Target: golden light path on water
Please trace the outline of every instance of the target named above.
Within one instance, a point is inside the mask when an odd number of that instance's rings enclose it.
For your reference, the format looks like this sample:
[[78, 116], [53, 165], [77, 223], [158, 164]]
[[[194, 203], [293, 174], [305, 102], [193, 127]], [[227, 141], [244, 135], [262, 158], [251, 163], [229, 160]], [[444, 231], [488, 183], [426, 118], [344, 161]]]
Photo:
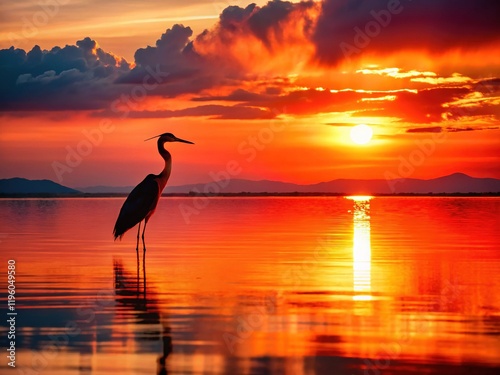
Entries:
[[368, 196], [351, 196], [347, 198], [353, 200], [353, 293], [353, 300], [357, 301], [372, 300], [371, 289], [371, 253], [370, 230], [370, 200], [374, 197]]

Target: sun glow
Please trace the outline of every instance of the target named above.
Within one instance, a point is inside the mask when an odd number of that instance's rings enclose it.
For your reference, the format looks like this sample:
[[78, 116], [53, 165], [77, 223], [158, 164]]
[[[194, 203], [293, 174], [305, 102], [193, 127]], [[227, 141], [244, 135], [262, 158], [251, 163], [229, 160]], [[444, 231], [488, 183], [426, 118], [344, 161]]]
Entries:
[[351, 140], [355, 143], [359, 145], [363, 145], [368, 143], [371, 139], [373, 134], [373, 131], [370, 126], [363, 124], [362, 124], [354, 126], [351, 130], [350, 133]]

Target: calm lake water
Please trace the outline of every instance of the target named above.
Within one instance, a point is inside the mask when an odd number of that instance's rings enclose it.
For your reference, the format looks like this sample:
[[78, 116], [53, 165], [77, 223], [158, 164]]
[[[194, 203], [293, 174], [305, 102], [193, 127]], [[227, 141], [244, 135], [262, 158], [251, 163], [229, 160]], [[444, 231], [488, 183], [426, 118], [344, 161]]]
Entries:
[[[499, 374], [500, 365], [500, 198], [395, 198], [343, 197], [267, 198], [163, 198], [146, 231], [147, 250], [145, 267], [136, 259], [136, 230], [129, 231], [122, 241], [113, 242], [111, 231], [124, 198], [52, 199], [0, 200], [1, 270], [6, 275], [8, 259], [16, 260], [16, 370], [10, 371], [4, 349], [0, 366], [1, 374], [222, 374], [226, 375], [441, 374]], [[1, 336], [7, 338], [6, 277], [1, 278], [2, 317]]]

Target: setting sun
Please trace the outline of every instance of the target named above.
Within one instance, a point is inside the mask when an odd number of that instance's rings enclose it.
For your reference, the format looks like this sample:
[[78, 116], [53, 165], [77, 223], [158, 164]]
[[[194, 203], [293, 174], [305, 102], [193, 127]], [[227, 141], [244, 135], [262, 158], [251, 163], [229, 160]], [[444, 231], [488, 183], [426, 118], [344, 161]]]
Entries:
[[351, 140], [355, 143], [359, 145], [363, 145], [368, 143], [371, 139], [373, 134], [373, 130], [369, 126], [364, 124], [360, 124], [360, 125], [355, 126], [351, 129], [350, 134]]

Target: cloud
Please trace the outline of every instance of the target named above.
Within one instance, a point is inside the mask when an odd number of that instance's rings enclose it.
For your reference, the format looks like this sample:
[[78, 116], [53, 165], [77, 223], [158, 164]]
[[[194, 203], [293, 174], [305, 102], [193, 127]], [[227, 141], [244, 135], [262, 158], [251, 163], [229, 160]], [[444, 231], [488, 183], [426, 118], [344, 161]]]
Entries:
[[483, 79], [479, 80], [473, 85], [473, 89], [476, 91], [481, 93], [486, 96], [499, 96], [500, 94], [500, 78], [489, 78], [487, 79]]
[[[386, 0], [335, 0], [293, 2], [273, 0], [261, 7], [253, 4], [244, 7], [230, 6], [224, 9], [213, 28], [194, 36], [191, 27], [176, 25], [167, 30], [150, 46], [144, 46], [135, 50], [134, 65], [100, 48], [97, 42], [87, 37], [71, 45], [44, 50], [36, 46], [30, 51], [12, 48], [0, 51], [0, 111], [94, 110], [94, 113], [118, 115], [110, 109], [118, 98], [122, 109], [126, 98], [136, 95], [148, 84], [154, 88], [146, 91], [147, 100], [126, 109], [128, 115], [138, 117], [162, 117], [196, 116], [223, 119], [272, 118], [275, 110], [295, 116], [307, 116], [319, 113], [342, 112], [355, 116], [384, 116], [418, 124], [428, 124], [474, 116], [498, 118], [500, 80], [496, 78], [474, 80], [451, 70], [443, 75], [428, 70], [370, 66], [358, 70], [354, 74], [335, 71], [335, 67], [318, 66], [315, 58], [326, 64], [335, 64], [342, 58], [338, 43], [354, 39], [355, 27], [364, 27], [374, 20], [389, 16], [381, 10], [392, 8], [391, 19], [376, 38], [371, 38], [365, 49], [382, 53], [416, 48], [437, 52], [453, 48], [468, 48], [498, 40], [496, 20], [490, 13], [499, 7], [495, 2], [480, 0], [473, 2]], [[182, 109], [157, 111], [159, 100], [180, 97], [201, 105]], [[349, 90], [351, 81], [366, 83], [379, 90]], [[314, 82], [326, 88], [316, 88], [310, 82]]]
[[[226, 120], [230, 119], [245, 120], [251, 120], [272, 119], [276, 117], [276, 116], [271, 110], [241, 105], [227, 106], [210, 104], [176, 110], [136, 111], [130, 111], [128, 117], [131, 118], [164, 118], [187, 117], [207, 117], [210, 119], [222, 119]], [[118, 117], [118, 113], [111, 111], [103, 111], [105, 112], [94, 113], [94, 116]]]
[[[324, 113], [348, 113], [352, 116], [377, 116], [395, 119], [405, 123], [428, 124], [454, 120], [451, 116], [457, 116], [461, 112], [453, 110], [458, 104], [449, 105], [458, 100], [462, 100], [472, 93], [469, 87], [435, 87], [427, 89], [415, 90], [400, 89], [396, 90], [330, 90], [314, 88], [290, 89], [286, 91], [265, 92], [257, 92], [241, 89], [234, 90], [225, 95], [205, 95], [193, 97], [192, 102], [204, 102], [210, 104], [173, 111], [131, 111], [131, 117], [170, 117], [193, 116], [209, 116], [220, 119], [248, 119], [252, 118], [257, 119], [272, 118], [274, 113], [285, 113], [292, 116], [306, 116]], [[476, 116], [482, 111], [489, 113], [479, 105], [475, 111], [462, 111], [461, 115], [465, 117]], [[228, 106], [219, 104], [224, 102], [231, 103], [238, 103]]]
[[438, 126], [433, 126], [435, 127], [429, 127], [415, 128], [411, 128], [406, 130], [407, 133], [437, 133], [442, 132], [442, 127]]
[[[289, 28], [283, 23], [288, 23], [294, 11], [303, 17], [307, 17], [307, 11], [315, 6], [314, 2], [310, 1], [297, 3], [293, 3], [286, 1], [269, 1], [267, 5], [252, 13], [248, 20], [248, 25], [253, 34], [261, 40], [267, 47], [272, 48], [272, 42], [282, 44], [285, 42]], [[311, 19], [307, 19], [302, 30], [305, 36], [311, 33], [313, 24]]]
[[120, 73], [129, 69], [129, 64], [123, 59], [102, 50], [97, 43], [89, 38], [85, 38], [74, 45], [62, 47], [55, 47], [50, 50], [41, 50], [39, 46], [35, 46], [27, 54], [24, 50], [12, 48], [0, 50], [0, 78], [3, 83], [0, 87], [0, 110], [53, 110], [86, 109], [101, 108], [103, 100], [109, 100], [114, 91], [109, 89], [112, 82]]
[[500, 2], [485, 0], [463, 1], [449, 0], [421, 0], [417, 1], [405, 0], [323, 0], [322, 11], [318, 19], [313, 39], [315, 44], [318, 59], [327, 64], [337, 64], [343, 60], [356, 58], [366, 52], [389, 54], [395, 51], [408, 50], [426, 50], [434, 54], [455, 49], [475, 49], [479, 46], [499, 42], [498, 14], [500, 14]]
[[355, 71], [356, 73], [360, 73], [364, 75], [373, 75], [384, 76], [399, 79], [404, 79], [409, 78], [411, 82], [415, 82], [426, 83], [434, 85], [453, 84], [461, 84], [471, 82], [473, 78], [466, 77], [458, 73], [454, 73], [449, 77], [438, 77], [438, 73], [427, 71], [422, 71], [413, 70], [407, 71], [397, 68], [379, 68], [375, 69], [366, 68]]
[[458, 128], [448, 127], [447, 130], [451, 132], [462, 132], [471, 131], [478, 130], [471, 127]]
[[451, 111], [446, 104], [469, 95], [472, 89], [466, 87], [435, 87], [427, 89], [415, 90], [378, 90], [374, 91], [346, 89], [342, 90], [308, 89], [292, 90], [282, 94], [273, 95], [253, 93], [241, 90], [237, 90], [225, 96], [208, 96], [192, 99], [196, 101], [237, 101], [245, 105], [271, 109], [277, 109], [290, 115], [300, 116], [334, 112], [352, 112], [354, 116], [377, 116], [399, 118], [401, 122], [422, 123], [431, 123], [443, 121], [443, 114]]
[[266, 100], [270, 100], [277, 96], [256, 93], [252, 92], [242, 89], [236, 89], [228, 95], [217, 95], [201, 97], [196, 97], [191, 100], [196, 101], [217, 101], [242, 102], [261, 102]]
[[[137, 49], [134, 56], [135, 62], [133, 66], [122, 59], [101, 49], [93, 39], [87, 38], [78, 41], [74, 44], [42, 51], [37, 45], [29, 52], [13, 48], [0, 51], [1, 77], [3, 84], [0, 90], [0, 111], [102, 109], [108, 107], [118, 98], [131, 94], [135, 86], [141, 86], [153, 75], [157, 78], [155, 88], [146, 94], [150, 97], [170, 98], [185, 94], [197, 94], [209, 89], [219, 87], [237, 87], [256, 80], [263, 65], [267, 70], [275, 58], [276, 70], [281, 72], [281, 63], [286, 62], [292, 66], [304, 59], [305, 34], [312, 33], [313, 21], [312, 10], [319, 7], [312, 1], [297, 3], [275, 0], [262, 7], [252, 4], [244, 8], [229, 6], [221, 13], [219, 21], [212, 29], [194, 37], [191, 28], [181, 25], [175, 25], [160, 36], [154, 45]], [[296, 62], [290, 59], [291, 47], [295, 43]], [[270, 92], [279, 92], [280, 87], [267, 87]], [[309, 43], [310, 55], [313, 49]], [[262, 114], [253, 111], [258, 117]]]
[[399, 79], [417, 77], [435, 77], [437, 74], [433, 72], [427, 72], [425, 71], [421, 72], [416, 70], [404, 71], [402, 69], [394, 67], [389, 68], [366, 68], [357, 70], [356, 73], [360, 73], [366, 75], [373, 75], [386, 76]]
[[446, 130], [450, 132], [465, 132], [483, 130], [490, 130], [499, 129], [499, 127], [498, 126], [488, 127], [474, 126], [476, 127], [467, 126], [465, 127], [447, 127]]
[[474, 131], [489, 130], [498, 129], [498, 126], [473, 126], [467, 125], [469, 126], [460, 126], [462, 127], [454, 126], [434, 126], [428, 127], [410, 128], [406, 130], [406, 133], [439, 133], [444, 131], [451, 132], [467, 132]]
[[136, 67], [122, 74], [115, 82], [121, 84], [142, 85], [152, 74], [157, 84], [154, 90], [150, 91], [148, 95], [166, 97], [174, 97], [188, 93], [197, 93], [205, 89], [216, 86], [224, 82], [223, 72], [217, 70], [214, 64], [209, 60], [195, 51], [191, 37], [193, 33], [191, 28], [176, 24], [165, 32], [156, 42], [154, 47], [150, 46], [138, 49], [134, 55]]
[[244, 8], [236, 6], [230, 6], [221, 13], [220, 19], [213, 29], [204, 32], [196, 37], [193, 44], [196, 51], [222, 68], [228, 69], [232, 75], [240, 76], [242, 72], [246, 74], [279, 73], [296, 70], [305, 65], [311, 60], [314, 54], [314, 46], [311, 41], [315, 23], [319, 9], [319, 5], [312, 1], [304, 1], [297, 3], [274, 0], [261, 7], [251, 4]]
[[415, 93], [407, 92], [400, 92], [395, 100], [383, 102], [383, 107], [379, 105], [376, 109], [364, 111], [363, 116], [378, 116], [397, 117], [404, 122], [428, 124], [443, 121], [443, 114], [448, 111], [443, 105], [469, 93], [470, 89], [466, 87], [437, 87], [429, 89], [422, 89]]
[[416, 82], [427, 83], [433, 85], [452, 84], [456, 83], [461, 84], [467, 83], [472, 81], [472, 79], [464, 76], [458, 73], [453, 73], [451, 77], [418, 77], [410, 79], [412, 82]]
[[147, 46], [146, 48], [139, 48], [135, 53], [134, 57], [136, 65], [145, 66], [154, 66], [158, 64], [175, 69], [177, 69], [184, 64], [190, 63], [189, 55], [190, 49], [188, 45], [191, 37], [193, 33], [191, 28], [176, 24], [172, 28], [167, 30], [156, 42], [156, 47]]

